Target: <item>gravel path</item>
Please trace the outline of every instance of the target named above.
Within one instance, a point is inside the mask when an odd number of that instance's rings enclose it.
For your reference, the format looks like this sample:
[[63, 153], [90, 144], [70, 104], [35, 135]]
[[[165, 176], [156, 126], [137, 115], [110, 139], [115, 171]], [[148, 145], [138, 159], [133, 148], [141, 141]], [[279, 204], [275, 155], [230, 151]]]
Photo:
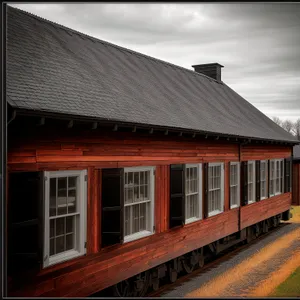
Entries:
[[[211, 296], [227, 297], [246, 296], [261, 282], [267, 278], [271, 273], [275, 271], [287, 261], [296, 251], [300, 249], [300, 223], [286, 223], [285, 225], [260, 240], [256, 241], [247, 248], [238, 253], [227, 260], [222, 262], [213, 268], [198, 274], [179, 285], [173, 290], [162, 294], [161, 297], [204, 297], [208, 296], [209, 291], [213, 291]], [[233, 281], [232, 276], [226, 279], [226, 276], [229, 277], [230, 272], [234, 275], [239, 276], [237, 281]], [[204, 291], [207, 286], [210, 290]], [[273, 250], [264, 251], [265, 248]], [[239, 270], [237, 275], [235, 269]]]

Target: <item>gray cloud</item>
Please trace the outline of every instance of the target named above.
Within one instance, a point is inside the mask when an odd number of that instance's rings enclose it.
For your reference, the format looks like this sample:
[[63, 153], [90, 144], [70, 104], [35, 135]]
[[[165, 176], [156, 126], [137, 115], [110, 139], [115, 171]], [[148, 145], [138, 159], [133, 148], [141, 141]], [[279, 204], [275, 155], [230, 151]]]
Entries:
[[264, 113], [270, 117], [275, 116], [294, 120], [300, 117], [300, 4], [294, 3], [212, 4], [102, 4], [51, 4], [37, 3], [35, 4], [12, 4], [14, 6], [87, 34], [149, 55], [191, 69], [191, 65], [201, 63], [218, 62], [226, 67], [222, 69], [222, 80]]

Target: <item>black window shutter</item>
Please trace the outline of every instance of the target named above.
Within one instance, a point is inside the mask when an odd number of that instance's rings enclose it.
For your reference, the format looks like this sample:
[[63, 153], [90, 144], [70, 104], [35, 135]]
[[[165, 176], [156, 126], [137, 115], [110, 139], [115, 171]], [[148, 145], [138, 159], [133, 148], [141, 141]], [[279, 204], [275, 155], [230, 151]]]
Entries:
[[185, 165], [181, 164], [175, 165], [170, 165], [170, 228], [178, 226], [184, 225], [185, 219]]
[[124, 242], [123, 241], [123, 229], [124, 207], [124, 169], [119, 168], [117, 169], [102, 169], [102, 204], [101, 229], [102, 233], [101, 242], [102, 246], [106, 246]]
[[203, 165], [204, 171], [204, 218], [207, 218], [208, 216], [208, 184], [209, 180], [208, 175], [208, 163], [204, 163]]
[[281, 180], [281, 193], [284, 193], [285, 180], [284, 179], [284, 160], [281, 160], [280, 163], [280, 168], [281, 172], [280, 176]]
[[39, 271], [42, 267], [43, 260], [44, 216], [44, 181], [43, 172], [21, 172], [19, 173], [11, 173], [9, 178], [8, 231], [9, 229], [8, 242], [8, 272], [12, 274], [25, 271]]
[[261, 180], [260, 175], [260, 160], [256, 160], [255, 164], [256, 164], [255, 168], [256, 172], [256, 201], [260, 201], [260, 178]]
[[247, 205], [248, 203], [248, 166], [247, 161], [243, 161], [241, 164], [241, 170], [242, 186], [241, 184], [242, 190], [242, 205]]
[[290, 192], [291, 190], [291, 160], [292, 159], [289, 158], [285, 159], [285, 177], [284, 192]]

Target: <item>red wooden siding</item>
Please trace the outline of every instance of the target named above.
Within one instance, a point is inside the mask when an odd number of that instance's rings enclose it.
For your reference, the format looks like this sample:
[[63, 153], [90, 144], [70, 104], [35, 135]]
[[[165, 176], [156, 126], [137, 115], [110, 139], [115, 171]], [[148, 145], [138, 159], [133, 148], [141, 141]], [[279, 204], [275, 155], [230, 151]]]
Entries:
[[254, 160], [262, 160], [273, 159], [278, 158], [278, 159], [282, 158], [286, 158], [290, 156], [291, 155], [291, 151], [290, 147], [286, 146], [269, 145], [265, 145], [247, 144], [249, 145], [242, 146], [241, 157], [241, 161]]
[[[166, 136], [144, 135], [133, 133], [107, 132], [101, 129], [94, 131], [64, 130], [52, 131], [36, 127], [34, 133], [22, 134], [17, 138], [9, 134], [8, 153], [8, 172], [21, 171], [88, 169], [87, 222], [87, 255], [46, 268], [33, 278], [23, 278], [24, 287], [15, 288], [9, 292], [10, 296], [86, 296], [150, 268], [194, 249], [205, 245], [239, 230], [239, 208], [230, 210], [229, 199], [229, 161], [239, 161], [239, 145], [226, 141], [209, 141], [205, 139]], [[133, 242], [101, 248], [101, 168], [120, 168], [132, 166], [156, 166], [155, 185], [155, 234]], [[169, 230], [169, 192], [170, 164], [177, 163], [218, 162], [225, 162], [225, 195], [224, 200], [225, 212], [207, 219]], [[241, 224], [242, 228], [288, 209], [291, 201], [291, 194], [288, 193], [265, 200], [241, 208]], [[241, 160], [280, 158], [290, 157], [291, 147], [250, 145], [241, 147]]]
[[284, 194], [278, 195], [270, 198], [241, 207], [241, 213], [240, 228], [242, 229], [249, 226], [280, 213], [285, 211], [289, 209], [291, 204], [291, 193], [286, 193]]
[[300, 162], [295, 163], [294, 161], [293, 166], [293, 176], [292, 193], [292, 204], [296, 206], [300, 205]]
[[199, 247], [203, 246], [238, 230], [238, 208], [219, 215], [181, 227], [158, 234], [130, 243], [105, 248], [96, 255], [83, 257], [75, 264], [61, 269], [53, 274], [40, 275], [37, 280], [41, 282], [38, 289], [35, 286], [29, 287], [27, 292], [23, 291], [19, 295], [35, 295], [57, 297], [62, 295], [71, 296], [82, 296], [82, 297], [132, 276], [146, 269], [154, 266], [176, 257]]

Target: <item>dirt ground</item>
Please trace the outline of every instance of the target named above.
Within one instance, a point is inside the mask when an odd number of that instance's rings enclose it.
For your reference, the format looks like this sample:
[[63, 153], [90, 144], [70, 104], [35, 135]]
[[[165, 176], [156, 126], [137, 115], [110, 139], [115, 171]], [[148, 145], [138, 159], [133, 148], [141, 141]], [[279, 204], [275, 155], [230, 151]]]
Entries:
[[300, 207], [293, 207], [291, 210], [293, 217], [280, 228], [262, 239], [250, 245], [250, 247], [240, 252], [236, 256], [208, 271], [198, 275], [190, 280], [161, 296], [164, 297], [187, 297], [191, 298], [198, 297], [267, 297], [272, 295], [277, 287], [285, 281], [300, 265]]

